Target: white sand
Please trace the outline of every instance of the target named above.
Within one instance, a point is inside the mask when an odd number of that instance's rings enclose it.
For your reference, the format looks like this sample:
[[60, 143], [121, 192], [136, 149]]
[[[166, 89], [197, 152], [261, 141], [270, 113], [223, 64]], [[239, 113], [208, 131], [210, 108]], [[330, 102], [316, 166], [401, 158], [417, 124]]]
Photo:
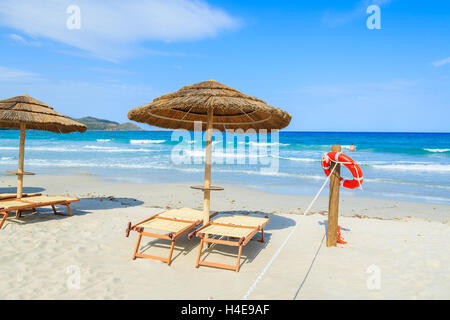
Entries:
[[[154, 207], [201, 207], [202, 193], [188, 188], [189, 183], [167, 185], [121, 184], [101, 181], [91, 176], [74, 176], [42, 177], [36, 176], [25, 179], [29, 192], [39, 191], [39, 186], [45, 186], [44, 194], [69, 194], [81, 197], [82, 201], [73, 205], [75, 217], [55, 217], [50, 210], [41, 210], [39, 214], [27, 216], [19, 221], [11, 217], [0, 232], [0, 266], [1, 270], [0, 299], [241, 299], [281, 245], [292, 228], [299, 223], [296, 231], [250, 296], [250, 299], [450, 299], [450, 234], [449, 226], [450, 206], [352, 197], [342, 199], [340, 223], [347, 244], [334, 248], [326, 248], [325, 239], [327, 198], [323, 196], [313, 210], [316, 214], [305, 216], [299, 214], [305, 209], [312, 197], [284, 196], [227, 186], [225, 191], [213, 194], [212, 206], [214, 210], [262, 212], [270, 215], [271, 221], [266, 230], [266, 243], [250, 242], [244, 249], [240, 273], [206, 267], [194, 268], [200, 240], [182, 237], [177, 243], [173, 261], [170, 267], [158, 261], [143, 259], [131, 260], [137, 236], [133, 231], [128, 239], [124, 236], [127, 221], [136, 222], [162, 210]], [[229, 247], [215, 247], [206, 260], [233, 264], [237, 249]], [[147, 254], [167, 255], [167, 243], [146, 238], [141, 247]], [[67, 282], [71, 280], [70, 265], [80, 269], [80, 289], [68, 287]], [[368, 288], [367, 283], [375, 274], [366, 273], [368, 269], [380, 271], [380, 288]], [[0, 177], [2, 186], [14, 185], [14, 177]], [[0, 192], [11, 192], [5, 186]], [[114, 195], [114, 199], [100, 198]], [[371, 218], [356, 218], [355, 215]]]

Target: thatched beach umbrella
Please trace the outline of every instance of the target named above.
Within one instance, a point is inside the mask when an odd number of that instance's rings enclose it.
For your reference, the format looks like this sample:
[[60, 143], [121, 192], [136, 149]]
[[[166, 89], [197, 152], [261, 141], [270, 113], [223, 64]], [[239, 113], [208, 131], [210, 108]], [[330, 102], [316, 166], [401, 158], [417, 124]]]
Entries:
[[58, 133], [85, 132], [88, 127], [71, 119], [53, 110], [53, 108], [27, 95], [23, 95], [0, 101], [0, 128], [19, 129], [20, 133], [19, 162], [18, 171], [7, 171], [17, 175], [18, 179], [17, 186], [17, 198], [21, 198], [23, 190], [23, 175], [31, 174], [24, 172], [25, 130], [37, 130], [48, 131]]
[[194, 132], [196, 122], [201, 122], [202, 131], [207, 131], [207, 138], [205, 164], [205, 173], [204, 186], [195, 187], [204, 191], [204, 223], [209, 222], [210, 210], [210, 191], [221, 189], [211, 187], [212, 130], [225, 131], [229, 129], [244, 129], [264, 130], [282, 129], [290, 123], [291, 115], [275, 107], [268, 105], [264, 101], [242, 93], [232, 88], [213, 80], [203, 82], [185, 87], [176, 92], [154, 99], [152, 103], [131, 110], [127, 116], [131, 120], [169, 129], [186, 129]]

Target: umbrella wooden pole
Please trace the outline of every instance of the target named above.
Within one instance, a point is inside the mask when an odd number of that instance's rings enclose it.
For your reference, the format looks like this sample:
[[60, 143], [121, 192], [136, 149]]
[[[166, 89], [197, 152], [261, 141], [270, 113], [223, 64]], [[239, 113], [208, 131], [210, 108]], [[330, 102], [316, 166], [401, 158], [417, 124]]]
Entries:
[[[336, 246], [337, 244], [338, 213], [339, 209], [340, 170], [340, 164], [332, 162], [330, 170], [333, 170], [334, 166], [338, 166], [334, 170], [330, 178], [329, 197], [328, 223], [327, 236], [327, 247]], [[331, 151], [334, 152], [341, 152], [341, 145], [333, 145]]]
[[23, 192], [23, 182], [24, 164], [25, 142], [25, 137], [26, 125], [21, 123], [20, 128], [20, 135], [19, 156], [19, 162], [17, 178], [17, 198], [22, 198]]
[[210, 195], [211, 191], [209, 189], [211, 186], [211, 173], [212, 151], [212, 142], [213, 120], [213, 109], [209, 107], [207, 115], [207, 126], [206, 137], [207, 139], [206, 144], [205, 167], [204, 188], [205, 186], [204, 195], [204, 217], [203, 222], [205, 226], [209, 222], [210, 214]]

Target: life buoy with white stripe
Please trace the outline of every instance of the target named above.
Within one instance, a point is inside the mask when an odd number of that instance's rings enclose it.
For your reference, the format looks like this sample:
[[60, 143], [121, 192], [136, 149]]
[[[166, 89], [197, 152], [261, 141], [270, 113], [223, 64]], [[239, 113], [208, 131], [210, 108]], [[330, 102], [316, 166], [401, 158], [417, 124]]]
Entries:
[[331, 163], [333, 162], [345, 165], [349, 169], [353, 176], [353, 180], [343, 179], [341, 176], [340, 181], [343, 187], [350, 189], [354, 189], [361, 186], [363, 182], [363, 174], [358, 164], [355, 163], [351, 158], [344, 154], [340, 152], [330, 152], [323, 155], [322, 162], [322, 167], [328, 178], [331, 172]]

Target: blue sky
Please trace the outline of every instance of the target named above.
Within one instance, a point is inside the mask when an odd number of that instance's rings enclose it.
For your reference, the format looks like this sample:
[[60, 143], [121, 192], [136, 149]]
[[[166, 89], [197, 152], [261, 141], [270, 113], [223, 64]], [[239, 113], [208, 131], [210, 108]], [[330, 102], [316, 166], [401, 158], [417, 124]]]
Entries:
[[[126, 114], [131, 108], [151, 102], [153, 98], [197, 82], [213, 79], [260, 98], [291, 113], [294, 117], [288, 130], [309, 131], [391, 131], [450, 132], [450, 1], [384, 0], [340, 1], [262, 1], [130, 0], [126, 1], [52, 0], [1, 0], [0, 5], [0, 99], [26, 93], [53, 106], [56, 110], [73, 117], [92, 116], [123, 122], [127, 121]], [[373, 4], [381, 7], [381, 30], [369, 30], [366, 25], [368, 6]], [[66, 11], [70, 5], [78, 5], [81, 13], [81, 29], [69, 30], [65, 25], [70, 15]]]

